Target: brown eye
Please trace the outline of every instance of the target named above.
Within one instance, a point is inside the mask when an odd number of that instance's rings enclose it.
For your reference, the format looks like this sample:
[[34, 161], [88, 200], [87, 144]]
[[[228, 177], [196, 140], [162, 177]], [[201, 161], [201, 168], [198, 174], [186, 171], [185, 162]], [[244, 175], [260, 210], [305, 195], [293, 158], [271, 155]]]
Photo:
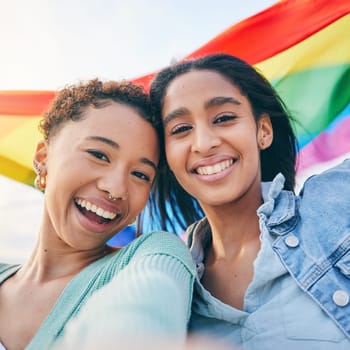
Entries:
[[109, 159], [108, 158], [104, 153], [97, 150], [88, 150], [87, 152], [94, 157], [101, 160], [109, 162]]
[[232, 120], [236, 119], [236, 116], [227, 114], [228, 115], [221, 115], [216, 118], [215, 117], [214, 124], [216, 124], [223, 123], [228, 121], [232, 121]]
[[142, 172], [139, 171], [136, 171], [132, 172], [133, 175], [141, 179], [142, 180], [149, 182], [150, 182], [150, 177]]
[[192, 127], [188, 125], [181, 125], [174, 127], [171, 131], [171, 135], [173, 135], [185, 132], [191, 129]]

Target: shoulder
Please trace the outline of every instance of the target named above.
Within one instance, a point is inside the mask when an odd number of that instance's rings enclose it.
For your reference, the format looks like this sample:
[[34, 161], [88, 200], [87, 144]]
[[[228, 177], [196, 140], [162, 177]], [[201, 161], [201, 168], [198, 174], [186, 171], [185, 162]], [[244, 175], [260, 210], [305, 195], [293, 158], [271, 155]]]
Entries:
[[324, 191], [333, 191], [336, 189], [341, 190], [350, 191], [350, 186], [348, 185], [350, 181], [350, 159], [347, 159], [335, 166], [326, 170], [319, 174], [314, 175], [308, 178], [305, 182], [301, 193], [303, 193], [307, 190], [319, 189], [320, 185]]
[[20, 266], [15, 264], [0, 263], [0, 274], [5, 273], [7, 271], [18, 268]]
[[167, 232], [163, 231], [155, 231], [149, 233], [143, 234], [123, 249], [126, 256], [139, 257], [150, 255], [160, 255], [169, 256], [177, 259], [181, 261], [187, 268], [191, 270], [195, 270], [195, 266], [193, 261], [189, 250], [185, 244], [180, 237], [172, 233]]
[[306, 180], [300, 192], [300, 197], [304, 206], [315, 206], [315, 208], [322, 207], [328, 208], [333, 202], [340, 209], [342, 208], [345, 212], [349, 213], [350, 207], [350, 159], [347, 159], [338, 165], [327, 170], [319, 174], [312, 176]]
[[20, 267], [20, 265], [19, 265], [0, 263], [0, 284], [2, 284], [5, 280], [16, 272]]
[[[298, 218], [299, 224], [294, 233], [300, 235], [308, 249], [316, 252], [315, 256], [320, 256], [328, 251], [328, 256], [336, 255], [335, 251], [348, 251], [350, 247], [349, 219], [350, 215], [350, 160], [346, 160], [336, 166], [309, 178], [304, 184], [303, 188], [300, 193], [300, 199], [298, 211], [299, 215]], [[320, 245], [322, 250], [318, 250]]]

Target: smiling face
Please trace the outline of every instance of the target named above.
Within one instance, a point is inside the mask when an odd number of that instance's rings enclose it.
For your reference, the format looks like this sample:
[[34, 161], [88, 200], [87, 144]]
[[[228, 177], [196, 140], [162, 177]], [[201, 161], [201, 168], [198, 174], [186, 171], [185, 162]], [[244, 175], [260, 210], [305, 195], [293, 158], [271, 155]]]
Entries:
[[[135, 109], [127, 105], [112, 102], [102, 108], [94, 108], [90, 107], [85, 111], [83, 119], [76, 122], [70, 121], [66, 122], [61, 129], [49, 142], [40, 142], [34, 159], [44, 165], [44, 171], [47, 175], [47, 182], [45, 192], [45, 210], [43, 230], [48, 231], [56, 235], [66, 244], [76, 249], [86, 250], [100, 247], [116, 233], [132, 222], [145, 206], [149, 196], [159, 158], [158, 143], [156, 133], [151, 124], [144, 120]], [[109, 195], [118, 199], [111, 199]]]
[[230, 81], [217, 72], [205, 70], [187, 72], [175, 78], [168, 86], [164, 99], [162, 111], [165, 134], [165, 144], [168, 163], [181, 186], [189, 193], [196, 198], [204, 211], [211, 207], [215, 207], [234, 203], [243, 198], [257, 201], [261, 200], [260, 185], [260, 166], [259, 153], [261, 148], [268, 147], [272, 141], [272, 130], [269, 116], [262, 116], [256, 124], [249, 101]]

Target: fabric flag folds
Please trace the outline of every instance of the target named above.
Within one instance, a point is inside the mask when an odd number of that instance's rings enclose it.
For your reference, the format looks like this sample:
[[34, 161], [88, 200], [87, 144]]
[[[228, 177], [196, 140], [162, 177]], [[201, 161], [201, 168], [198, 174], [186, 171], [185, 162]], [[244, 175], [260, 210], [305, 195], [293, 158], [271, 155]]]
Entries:
[[41, 138], [38, 128], [40, 117], [43, 111], [54, 97], [54, 92], [48, 91], [0, 91], [0, 174], [4, 175], [23, 183], [31, 185], [33, 184], [35, 176], [32, 165], [32, 160], [37, 141]]
[[[233, 54], [252, 64], [269, 79], [278, 92], [297, 121], [295, 126], [300, 146], [298, 171], [301, 172], [318, 164], [331, 161], [350, 154], [350, 0], [286, 0], [279, 2], [265, 10], [234, 25], [185, 58], [190, 58], [218, 52]], [[55, 94], [51, 91], [0, 91], [0, 173], [21, 182], [29, 184], [33, 184], [32, 157], [36, 143], [40, 137], [37, 127], [40, 116]], [[148, 86], [154, 74], [149, 74], [133, 81]]]

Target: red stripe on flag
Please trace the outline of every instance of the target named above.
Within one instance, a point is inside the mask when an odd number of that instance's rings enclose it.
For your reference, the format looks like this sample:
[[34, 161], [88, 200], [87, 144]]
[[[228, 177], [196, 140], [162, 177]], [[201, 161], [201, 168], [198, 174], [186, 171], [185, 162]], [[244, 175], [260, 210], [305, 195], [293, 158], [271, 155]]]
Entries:
[[43, 111], [47, 108], [49, 104], [55, 96], [55, 92], [51, 91], [0, 91], [0, 114], [7, 115], [36, 116], [41, 115]]
[[198, 57], [203, 55], [221, 52], [237, 56], [251, 64], [255, 64], [271, 57], [289, 48], [332, 23], [350, 12], [350, 0], [288, 0], [279, 2], [265, 10], [234, 25], [214, 38], [206, 44], [189, 55], [188, 58]]

